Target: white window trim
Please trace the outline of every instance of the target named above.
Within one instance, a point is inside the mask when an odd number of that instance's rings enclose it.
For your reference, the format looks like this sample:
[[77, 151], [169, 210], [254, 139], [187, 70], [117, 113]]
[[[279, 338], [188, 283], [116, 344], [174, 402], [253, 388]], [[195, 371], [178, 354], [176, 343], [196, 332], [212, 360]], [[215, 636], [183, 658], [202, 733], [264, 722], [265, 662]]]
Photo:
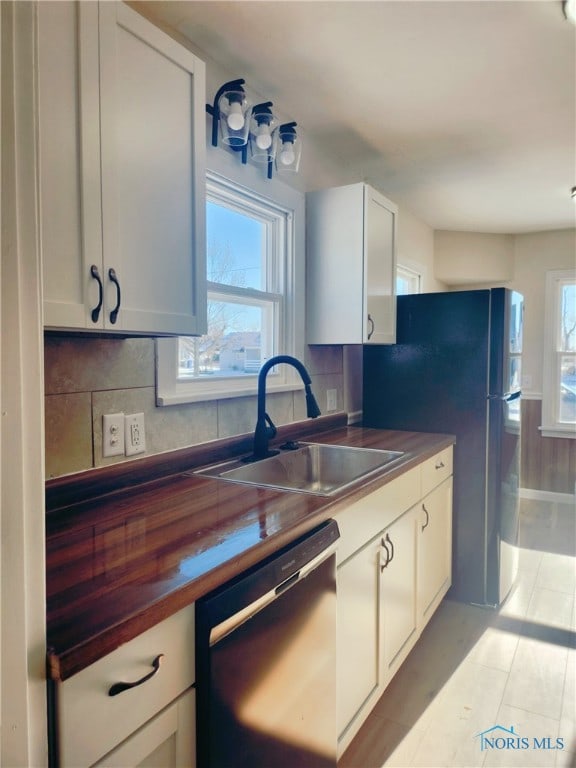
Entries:
[[417, 289], [416, 293], [421, 293], [422, 291], [423, 277], [421, 271], [415, 267], [409, 266], [408, 264], [402, 263], [403, 264], [398, 263], [396, 267], [396, 279], [399, 276], [403, 276], [409, 279], [417, 280]]
[[[284, 290], [283, 311], [278, 330], [285, 343], [280, 352], [302, 358], [304, 351], [304, 223], [305, 219], [304, 194], [288, 186], [275, 178], [269, 180], [263, 179], [260, 169], [254, 167], [238, 165], [238, 157], [230, 158], [229, 153], [221, 152], [214, 156], [211, 165], [223, 166], [207, 173], [208, 180], [216, 183], [222, 191], [239, 189], [251, 201], [288, 214], [286, 218], [287, 232], [286, 260], [283, 280]], [[257, 373], [253, 376], [187, 381], [178, 380], [178, 338], [158, 338], [156, 342], [156, 402], [158, 406], [164, 406], [213, 401], [257, 395]], [[277, 372], [270, 371], [267, 380], [267, 392], [295, 391], [302, 388], [302, 383], [292, 366], [280, 366]]]
[[553, 270], [546, 273], [545, 296], [545, 313], [543, 362], [542, 425], [539, 429], [543, 437], [576, 438], [576, 426], [558, 422], [555, 415], [558, 411], [558, 392], [559, 388], [557, 378], [558, 368], [557, 359], [558, 353], [557, 348], [558, 318], [560, 293], [558, 289], [558, 283], [567, 280], [575, 280], [575, 270]]

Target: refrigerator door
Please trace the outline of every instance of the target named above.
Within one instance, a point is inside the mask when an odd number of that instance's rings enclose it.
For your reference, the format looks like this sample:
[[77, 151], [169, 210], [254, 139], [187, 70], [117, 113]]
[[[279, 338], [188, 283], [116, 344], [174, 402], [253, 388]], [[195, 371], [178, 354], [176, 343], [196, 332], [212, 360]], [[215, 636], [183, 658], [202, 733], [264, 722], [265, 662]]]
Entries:
[[389, 346], [364, 347], [364, 389], [363, 418], [365, 426], [372, 427], [455, 434], [457, 438], [454, 455], [453, 580], [450, 596], [466, 602], [486, 604], [487, 522], [488, 390], [489, 364], [490, 290], [398, 296], [397, 332], [398, 344]]

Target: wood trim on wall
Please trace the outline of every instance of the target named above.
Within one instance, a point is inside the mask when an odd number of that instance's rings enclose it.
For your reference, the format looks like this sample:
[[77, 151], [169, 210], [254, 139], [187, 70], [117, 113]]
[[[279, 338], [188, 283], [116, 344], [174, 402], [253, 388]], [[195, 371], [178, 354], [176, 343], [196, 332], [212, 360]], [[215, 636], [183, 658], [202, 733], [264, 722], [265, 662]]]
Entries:
[[567, 494], [574, 494], [576, 481], [576, 440], [563, 438], [543, 437], [539, 429], [542, 423], [542, 401], [538, 399], [523, 399], [522, 404], [521, 478], [521, 487], [536, 490]]
[[1, 32], [1, 88], [2, 134], [1, 215], [2, 219], [0, 268], [2, 275], [1, 314], [2, 344], [0, 387], [2, 396], [1, 463], [1, 561], [2, 611], [0, 625], [2, 674], [1, 701], [0, 764], [4, 766], [47, 766], [46, 650], [45, 635], [45, 573], [43, 359], [41, 295], [41, 268], [38, 237], [35, 73], [36, 3], [0, 2]]

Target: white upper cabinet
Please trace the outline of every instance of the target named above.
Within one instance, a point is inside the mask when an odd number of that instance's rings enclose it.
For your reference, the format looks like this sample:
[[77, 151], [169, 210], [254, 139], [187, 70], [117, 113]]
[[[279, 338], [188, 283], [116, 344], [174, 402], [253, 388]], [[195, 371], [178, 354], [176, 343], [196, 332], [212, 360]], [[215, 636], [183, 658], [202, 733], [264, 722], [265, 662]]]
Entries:
[[193, 54], [121, 2], [38, 3], [39, 119], [39, 152], [45, 327], [52, 328], [158, 335], [203, 333], [206, 321], [205, 238], [205, 67]]
[[307, 210], [307, 344], [327, 344], [394, 343], [396, 335], [396, 303], [395, 294], [397, 206], [367, 184], [360, 183], [308, 193], [306, 202]]

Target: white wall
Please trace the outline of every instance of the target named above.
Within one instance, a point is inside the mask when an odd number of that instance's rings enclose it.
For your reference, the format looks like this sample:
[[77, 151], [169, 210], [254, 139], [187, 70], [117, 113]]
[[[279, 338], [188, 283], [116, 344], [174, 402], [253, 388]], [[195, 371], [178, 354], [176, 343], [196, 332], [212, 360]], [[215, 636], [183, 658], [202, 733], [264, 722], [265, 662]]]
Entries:
[[437, 230], [434, 234], [434, 251], [435, 273], [437, 279], [449, 285], [462, 285], [483, 282], [500, 283], [510, 281], [514, 273], [514, 235], [450, 231]]
[[421, 287], [422, 292], [437, 292], [447, 290], [447, 285], [437, 278], [435, 268], [434, 238], [435, 234], [432, 228], [414, 216], [411, 212], [404, 208], [400, 208], [398, 219], [398, 233], [397, 256], [398, 263], [419, 272], [422, 278]]

